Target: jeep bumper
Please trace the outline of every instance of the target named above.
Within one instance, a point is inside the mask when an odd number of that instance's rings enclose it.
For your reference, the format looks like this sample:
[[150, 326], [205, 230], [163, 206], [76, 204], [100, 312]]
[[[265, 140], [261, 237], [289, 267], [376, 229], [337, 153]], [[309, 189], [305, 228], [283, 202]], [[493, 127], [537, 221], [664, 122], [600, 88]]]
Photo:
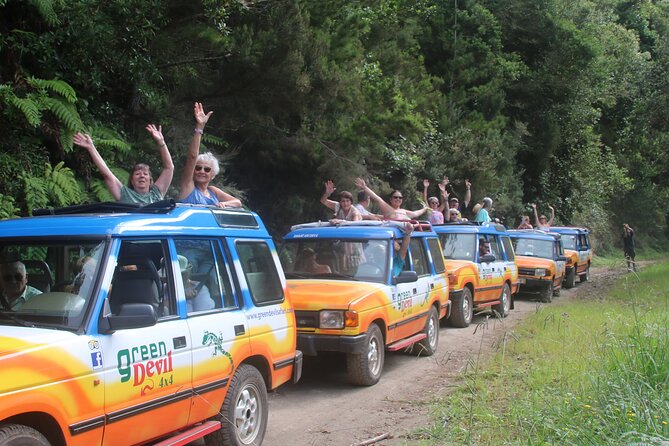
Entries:
[[355, 336], [318, 335], [305, 333], [305, 334], [298, 333], [297, 338], [297, 348], [302, 351], [305, 355], [312, 356], [317, 356], [318, 351], [334, 351], [346, 353], [361, 353], [365, 352], [367, 348], [366, 335], [365, 333]]
[[548, 286], [552, 287], [552, 283], [550, 279], [546, 279], [529, 277], [523, 277], [519, 279], [520, 287], [520, 291], [531, 291], [538, 292], [543, 290]]

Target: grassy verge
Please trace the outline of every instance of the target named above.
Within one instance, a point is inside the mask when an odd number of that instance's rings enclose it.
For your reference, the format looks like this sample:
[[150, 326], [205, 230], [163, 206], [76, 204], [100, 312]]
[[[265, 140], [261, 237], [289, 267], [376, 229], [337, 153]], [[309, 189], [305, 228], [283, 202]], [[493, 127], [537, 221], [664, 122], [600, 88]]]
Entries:
[[[603, 266], [606, 267], [615, 267], [626, 268], [626, 263], [622, 250], [607, 250], [605, 251], [599, 251], [594, 255], [592, 263], [593, 267]], [[666, 258], [666, 251], [658, 251], [650, 249], [645, 249], [638, 252], [636, 258], [635, 258], [637, 262], [651, 261], [657, 261]]]
[[669, 262], [645, 268], [639, 275], [627, 275], [611, 290], [600, 295], [582, 293], [579, 299], [560, 305], [543, 306], [531, 317], [501, 340], [496, 356], [483, 365], [478, 359], [470, 363], [457, 390], [433, 405], [433, 423], [415, 434], [411, 444], [436, 445], [504, 445], [508, 444], [537, 445], [594, 445], [669, 445]]

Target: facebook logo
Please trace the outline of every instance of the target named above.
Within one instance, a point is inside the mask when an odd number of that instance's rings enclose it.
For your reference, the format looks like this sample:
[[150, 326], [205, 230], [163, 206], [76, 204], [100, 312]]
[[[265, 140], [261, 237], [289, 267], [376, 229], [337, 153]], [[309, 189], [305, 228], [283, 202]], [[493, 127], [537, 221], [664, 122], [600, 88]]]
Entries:
[[102, 353], [99, 351], [90, 353], [91, 355], [91, 360], [93, 369], [98, 369], [103, 367], [103, 364]]

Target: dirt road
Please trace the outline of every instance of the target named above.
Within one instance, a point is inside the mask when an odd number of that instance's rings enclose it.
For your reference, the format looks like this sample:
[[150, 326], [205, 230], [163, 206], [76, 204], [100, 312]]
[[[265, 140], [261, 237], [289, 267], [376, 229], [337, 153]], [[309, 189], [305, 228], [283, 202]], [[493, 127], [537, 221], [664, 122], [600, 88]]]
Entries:
[[454, 378], [463, 371], [469, 361], [476, 361], [477, 356], [488, 354], [495, 341], [542, 305], [554, 305], [576, 296], [585, 297], [599, 293], [611, 283], [623, 270], [599, 269], [591, 270], [591, 280], [565, 291], [550, 304], [542, 304], [525, 298], [516, 301], [514, 309], [505, 320], [494, 319], [485, 314], [476, 315], [470, 327], [463, 329], [441, 327], [438, 353], [431, 357], [418, 357], [405, 353], [386, 353], [386, 362], [380, 382], [373, 387], [357, 387], [347, 384], [344, 358], [337, 355], [306, 359], [303, 376], [299, 384], [283, 386], [269, 396], [269, 423], [263, 446], [303, 445], [334, 446], [354, 445], [384, 434], [392, 437], [373, 444], [380, 445], [400, 445], [411, 443], [407, 434], [418, 427], [425, 426], [430, 423], [428, 404], [434, 396], [442, 394], [454, 385]]

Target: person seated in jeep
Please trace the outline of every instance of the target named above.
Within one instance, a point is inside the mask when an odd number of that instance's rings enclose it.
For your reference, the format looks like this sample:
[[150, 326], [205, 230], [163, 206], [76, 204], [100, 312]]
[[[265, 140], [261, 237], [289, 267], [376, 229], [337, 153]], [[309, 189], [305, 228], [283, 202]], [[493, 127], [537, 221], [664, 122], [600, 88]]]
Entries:
[[479, 257], [481, 257], [490, 254], [490, 243], [487, 239], [483, 238], [482, 237], [479, 241]]
[[405, 220], [416, 219], [425, 213], [428, 209], [428, 207], [423, 207], [422, 209], [413, 211], [408, 210], [401, 207], [404, 198], [402, 194], [399, 190], [394, 190], [391, 194], [391, 202], [390, 204], [385, 201], [366, 185], [366, 182], [361, 178], [357, 178], [355, 181], [356, 186], [365, 191], [377, 204], [384, 217], [388, 219], [401, 220]]
[[313, 249], [309, 248], [304, 248], [300, 253], [294, 267], [294, 271], [299, 272], [306, 272], [318, 274], [323, 274], [332, 273], [331, 268], [327, 265], [322, 264], [318, 263], [316, 253]]
[[27, 284], [27, 274], [25, 265], [20, 261], [5, 263], [0, 264], [0, 278], [2, 282], [2, 292], [0, 302], [4, 310], [19, 310], [28, 300], [37, 295], [42, 294], [41, 291]]
[[182, 255], [178, 255], [178, 260], [182, 277], [186, 299], [187, 310], [189, 313], [193, 312], [209, 310], [215, 308], [215, 303], [211, 297], [209, 290], [206, 285], [202, 282], [191, 280], [191, 276], [192, 266], [187, 258]]
[[339, 202], [335, 201], [329, 199], [330, 195], [334, 192], [336, 188], [332, 180], [328, 180], [325, 184], [325, 190], [320, 200], [322, 204], [334, 212], [334, 219], [330, 220], [333, 224], [339, 221], [359, 221], [363, 219], [358, 209], [353, 204], [353, 195], [347, 191], [343, 191], [339, 194], [340, 196]]
[[547, 206], [551, 209], [551, 216], [548, 221], [547, 217], [543, 214], [539, 216], [537, 212], [537, 208], [535, 203], [532, 203], [531, 205], [534, 211], [535, 219], [535, 224], [536, 228], [541, 230], [548, 231], [553, 224], [554, 218], [554, 209], [551, 205]]

